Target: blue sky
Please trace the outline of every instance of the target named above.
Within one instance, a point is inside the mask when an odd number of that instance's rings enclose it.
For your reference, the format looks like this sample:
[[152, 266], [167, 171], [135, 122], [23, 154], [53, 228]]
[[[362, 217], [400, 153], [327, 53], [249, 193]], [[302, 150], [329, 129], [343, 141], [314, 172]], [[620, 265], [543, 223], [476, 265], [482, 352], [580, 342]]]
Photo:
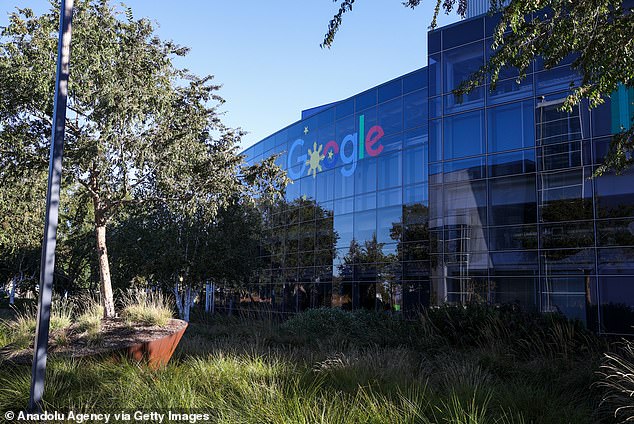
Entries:
[[[319, 47], [328, 23], [339, 5], [329, 0], [224, 1], [214, 0], [126, 0], [125, 4], [131, 7], [136, 18], [146, 17], [157, 23], [160, 37], [191, 48], [190, 54], [176, 63], [199, 75], [214, 74], [216, 82], [224, 85], [220, 93], [227, 101], [223, 108], [226, 124], [235, 127], [240, 127], [250, 133], [244, 137], [242, 146], [247, 147], [300, 118], [301, 110], [349, 97], [361, 91], [426, 65], [427, 33], [435, 0], [426, 0], [415, 10], [403, 7], [400, 0], [359, 0], [352, 13], [345, 16], [343, 28], [339, 31], [332, 49], [323, 49]], [[7, 23], [7, 13], [17, 7], [32, 7], [38, 14], [47, 9], [48, 0], [13, 0], [0, 5], [0, 26]], [[457, 20], [457, 16], [442, 16], [439, 22], [441, 26]]]

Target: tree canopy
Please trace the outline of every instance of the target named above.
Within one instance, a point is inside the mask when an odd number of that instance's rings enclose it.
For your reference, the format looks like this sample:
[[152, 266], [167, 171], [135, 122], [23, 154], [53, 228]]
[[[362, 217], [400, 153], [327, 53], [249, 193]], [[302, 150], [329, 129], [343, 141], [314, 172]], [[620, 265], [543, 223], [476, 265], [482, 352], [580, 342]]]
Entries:
[[[524, 79], [533, 60], [537, 57], [542, 57], [546, 70], [570, 60], [570, 66], [580, 74], [582, 82], [571, 89], [562, 107], [568, 112], [583, 99], [587, 99], [591, 108], [603, 103], [622, 85], [628, 88], [634, 88], [634, 2], [626, 0], [491, 0], [491, 13], [501, 12], [501, 17], [494, 34], [492, 43], [493, 53], [486, 64], [476, 72], [454, 92], [460, 97], [487, 81], [494, 90], [501, 71], [507, 68], [519, 69], [518, 84]], [[634, 164], [634, 115], [630, 126], [622, 128], [620, 133], [615, 135], [605, 162], [596, 171], [597, 176], [613, 168], [618, 174]], [[321, 47], [330, 47], [341, 24], [343, 15], [351, 11], [356, 0], [342, 0], [337, 13], [330, 22]], [[465, 18], [468, 4], [466, 0], [436, 0], [434, 13], [430, 28], [436, 28], [436, 19], [441, 10], [447, 13], [455, 12]], [[407, 7], [415, 8], [421, 4], [422, 0], [408, 0], [401, 3]]]
[[[132, 11], [124, 6], [112, 6], [108, 0], [78, 0], [74, 12], [64, 160], [64, 186], [76, 198], [86, 199], [92, 206], [102, 296], [107, 316], [114, 314], [106, 240], [106, 228], [125, 208], [143, 205], [147, 208], [170, 205], [190, 214], [202, 214], [210, 220], [221, 209], [241, 199], [248, 199], [261, 193], [275, 195], [285, 184], [285, 176], [270, 160], [255, 166], [246, 166], [237, 150], [242, 131], [224, 126], [218, 109], [224, 102], [211, 75], [200, 77], [174, 66], [173, 58], [187, 55], [188, 48], [158, 38], [149, 20], [134, 18]], [[50, 12], [37, 16], [29, 9], [18, 9], [10, 15], [9, 25], [0, 31], [0, 166], [28, 182], [27, 170], [45, 169], [48, 163], [49, 134], [52, 123], [54, 81], [59, 7], [52, 1]]]

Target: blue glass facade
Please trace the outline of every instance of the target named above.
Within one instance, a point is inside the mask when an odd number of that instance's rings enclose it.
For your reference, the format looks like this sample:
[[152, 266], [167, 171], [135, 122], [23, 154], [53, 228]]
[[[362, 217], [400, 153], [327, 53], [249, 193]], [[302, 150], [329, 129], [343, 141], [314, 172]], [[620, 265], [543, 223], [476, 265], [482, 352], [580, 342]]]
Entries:
[[611, 101], [590, 112], [584, 103], [567, 113], [558, 109], [569, 90], [579, 79], [567, 65], [545, 71], [538, 59], [520, 86], [515, 81], [517, 73], [505, 69], [495, 90], [483, 85], [458, 102], [451, 91], [485, 62], [496, 17], [481, 16], [428, 33], [429, 66], [393, 80], [348, 99], [304, 112], [304, 118], [244, 151], [250, 163], [275, 154], [294, 183], [287, 188], [286, 202], [266, 210], [267, 229], [262, 237], [263, 270], [240, 297], [243, 303], [264, 305], [280, 312], [295, 312], [314, 307], [368, 308], [406, 313], [427, 306], [448, 303], [516, 303], [527, 309], [561, 312], [605, 333], [631, 333], [634, 315], [634, 181], [630, 172], [620, 176], [609, 175], [593, 180], [588, 178], [605, 155], [611, 137], [632, 117], [634, 94], [623, 89], [613, 95]]

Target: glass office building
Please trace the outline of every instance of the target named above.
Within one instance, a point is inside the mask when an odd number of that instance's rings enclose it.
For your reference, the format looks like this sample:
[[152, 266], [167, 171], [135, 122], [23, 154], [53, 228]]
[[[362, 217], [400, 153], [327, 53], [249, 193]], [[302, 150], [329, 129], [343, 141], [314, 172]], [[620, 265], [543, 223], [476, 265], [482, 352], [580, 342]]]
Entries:
[[[261, 252], [265, 267], [239, 296], [244, 307], [267, 307], [280, 312], [296, 312], [315, 307], [367, 308], [405, 314], [427, 306], [478, 302], [490, 304], [515, 303], [526, 309], [562, 313], [604, 333], [631, 333], [634, 320], [634, 172], [589, 179], [605, 155], [612, 135], [629, 126], [634, 112], [634, 92], [622, 88], [603, 105], [590, 111], [584, 102], [569, 113], [559, 109], [569, 90], [579, 79], [566, 64], [546, 71], [541, 60], [535, 60], [525, 80], [518, 86], [514, 70], [504, 70], [494, 92], [485, 84], [458, 101], [451, 92], [488, 58], [496, 17], [480, 16], [428, 33], [428, 66], [338, 102], [301, 112], [303, 118], [244, 151], [251, 163], [275, 154], [293, 182], [287, 189], [286, 201], [267, 209]], [[228, 302], [229, 292], [219, 289], [218, 303]]]

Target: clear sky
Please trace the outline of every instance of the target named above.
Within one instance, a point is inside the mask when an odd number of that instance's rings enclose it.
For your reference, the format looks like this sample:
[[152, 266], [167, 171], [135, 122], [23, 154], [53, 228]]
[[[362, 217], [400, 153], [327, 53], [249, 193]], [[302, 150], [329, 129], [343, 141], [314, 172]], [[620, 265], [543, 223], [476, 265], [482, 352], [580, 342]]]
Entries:
[[[232, 1], [208, 0], [125, 0], [125, 4], [131, 7], [136, 18], [146, 17], [157, 23], [159, 36], [191, 48], [190, 54], [176, 62], [177, 66], [187, 68], [199, 75], [214, 74], [216, 82], [224, 85], [220, 93], [227, 101], [223, 108], [226, 124], [235, 127], [240, 127], [249, 132], [244, 138], [242, 146], [247, 147], [300, 118], [301, 110], [342, 99], [426, 65], [428, 27], [431, 20], [434, 0], [426, 0], [415, 10], [403, 7], [400, 0], [359, 0], [352, 13], [348, 13], [331, 49], [319, 48], [328, 23], [340, 5], [329, 0], [254, 0]], [[29, 7], [40, 13], [48, 8], [48, 0], [4, 0], [0, 6], [0, 26], [6, 25], [8, 13], [16, 7]], [[440, 26], [457, 20], [457, 15], [442, 16], [439, 21]]]

